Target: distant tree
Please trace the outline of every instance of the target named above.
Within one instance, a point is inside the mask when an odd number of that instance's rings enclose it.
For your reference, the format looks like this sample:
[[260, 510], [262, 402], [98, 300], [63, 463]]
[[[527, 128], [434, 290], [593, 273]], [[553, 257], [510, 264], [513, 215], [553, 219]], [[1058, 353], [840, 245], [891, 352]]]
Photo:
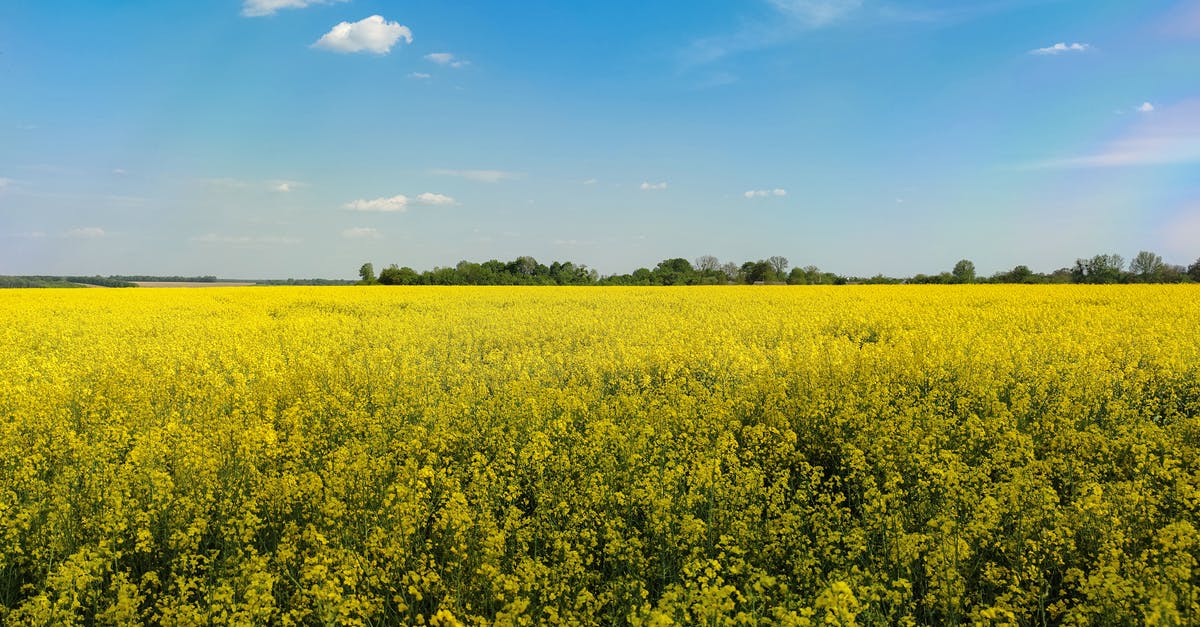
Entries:
[[521, 256], [508, 265], [510, 272], [527, 276], [533, 276], [535, 273], [539, 264], [533, 257], [527, 256]]
[[771, 256], [767, 261], [774, 273], [777, 280], [781, 280], [786, 276], [785, 273], [789, 265], [789, 261], [786, 257], [780, 256]]
[[378, 282], [384, 285], [414, 285], [420, 283], [420, 276], [412, 268], [406, 267], [400, 268], [395, 264], [391, 264], [379, 273]]
[[1187, 268], [1187, 275], [1195, 282], [1200, 282], [1200, 259], [1198, 259]]
[[951, 273], [953, 277], [953, 282], [958, 283], [974, 283], [976, 276], [975, 266], [971, 260], [963, 259], [956, 263]]
[[761, 282], [765, 283], [776, 279], [776, 277], [770, 262], [763, 260], [753, 262], [748, 261], [743, 264], [740, 269], [740, 274], [746, 284], [753, 284]]
[[724, 276], [725, 280], [728, 282], [739, 282], [740, 276], [740, 271], [738, 266], [732, 262], [727, 262], [721, 266], [720, 271]]
[[716, 273], [720, 268], [720, 263], [717, 257], [710, 255], [704, 255], [695, 259], [694, 266], [695, 270], [707, 274]]
[[368, 262], [362, 265], [359, 270], [359, 275], [361, 279], [360, 284], [365, 285], [371, 285], [376, 283], [377, 281], [372, 263]]
[[1122, 282], [1123, 277], [1124, 259], [1118, 254], [1101, 254], [1087, 260], [1077, 259], [1075, 266], [1071, 272], [1072, 280], [1077, 283], [1110, 284]]
[[685, 285], [694, 283], [694, 269], [690, 262], [683, 258], [674, 258], [661, 261], [656, 267], [653, 272], [656, 282], [662, 285]]
[[1139, 280], [1143, 282], [1155, 282], [1159, 280], [1164, 269], [1164, 263], [1162, 257], [1152, 252], [1142, 250], [1133, 259], [1130, 264], [1130, 272]]
[[997, 273], [991, 277], [990, 281], [994, 283], [1012, 283], [1025, 284], [1041, 282], [1045, 280], [1045, 276], [1035, 274], [1028, 266], [1022, 265], [1018, 265], [1009, 271]]
[[1009, 274], [1010, 282], [1017, 283], [1029, 283], [1033, 282], [1034, 274], [1028, 266], [1022, 265], [1017, 265]]
[[787, 283], [795, 285], [832, 285], [838, 282], [839, 277], [833, 273], [823, 272], [816, 266], [811, 265], [801, 268], [797, 267], [792, 269], [787, 278]]

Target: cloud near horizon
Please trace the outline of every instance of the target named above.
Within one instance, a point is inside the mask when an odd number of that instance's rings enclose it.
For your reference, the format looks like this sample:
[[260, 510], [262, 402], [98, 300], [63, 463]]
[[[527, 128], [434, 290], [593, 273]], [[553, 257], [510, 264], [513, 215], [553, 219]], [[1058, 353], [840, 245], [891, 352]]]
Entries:
[[102, 227], [82, 227], [69, 230], [64, 235], [64, 237], [75, 239], [95, 239], [105, 237], [106, 233]]
[[744, 197], [748, 199], [770, 197], [768, 196], [781, 197], [787, 196], [788, 192], [784, 189], [778, 188], [768, 190], [751, 190], [744, 192]]
[[222, 235], [213, 233], [203, 235], [190, 238], [193, 242], [213, 244], [224, 244], [247, 245], [261, 244], [272, 245], [294, 245], [303, 243], [302, 239], [297, 237], [268, 235], [262, 236], [244, 236]]
[[478, 182], [492, 183], [519, 178], [524, 175], [520, 173], [497, 170], [462, 170], [438, 168], [429, 170], [430, 174], [442, 176], [452, 176]]
[[401, 213], [407, 211], [411, 204], [427, 206], [445, 206], [457, 204], [455, 199], [446, 195], [429, 192], [425, 192], [412, 199], [402, 194], [390, 197], [384, 197], [373, 199], [358, 199], [343, 205], [343, 209], [352, 211], [386, 213]]
[[1039, 48], [1029, 51], [1029, 54], [1042, 56], [1047, 55], [1057, 55], [1069, 52], [1086, 52], [1093, 49], [1090, 44], [1076, 42], [1067, 45], [1064, 41], [1047, 47]]
[[379, 55], [386, 55], [401, 38], [410, 45], [413, 41], [413, 35], [409, 28], [396, 22], [389, 22], [379, 15], [373, 15], [354, 23], [340, 22], [311, 46], [315, 48], [340, 53], [370, 52]]
[[382, 237], [381, 233], [376, 228], [362, 227], [352, 227], [342, 231], [343, 238], [348, 239], [381, 239]]
[[639, 186], [641, 190], [646, 191], [655, 191], [666, 190], [668, 187], [668, 183], [666, 182], [651, 183], [646, 181]]

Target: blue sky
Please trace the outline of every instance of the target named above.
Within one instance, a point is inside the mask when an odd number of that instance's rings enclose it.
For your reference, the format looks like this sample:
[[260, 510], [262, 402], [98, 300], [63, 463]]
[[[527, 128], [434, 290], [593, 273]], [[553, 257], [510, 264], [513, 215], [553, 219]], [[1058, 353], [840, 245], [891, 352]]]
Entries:
[[767, 0], [664, 2], [269, 0], [152, 1], [6, 0], [0, 4], [0, 274], [215, 274], [224, 277], [350, 277], [363, 261], [425, 268], [529, 254], [541, 260], [575, 260], [606, 273], [626, 272], [668, 257], [712, 255], [735, 263], [777, 254], [846, 275], [936, 273], [969, 256], [985, 275], [1023, 263], [1045, 272], [1097, 253], [1154, 250], [1175, 264], [1200, 257], [1200, 4], [1192, 0]]

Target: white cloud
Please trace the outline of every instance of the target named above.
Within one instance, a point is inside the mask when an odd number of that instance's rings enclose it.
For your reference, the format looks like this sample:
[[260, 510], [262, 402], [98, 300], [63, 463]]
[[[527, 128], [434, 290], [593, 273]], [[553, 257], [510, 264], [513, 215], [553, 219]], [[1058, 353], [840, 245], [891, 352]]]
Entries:
[[298, 9], [317, 4], [328, 4], [336, 2], [344, 2], [348, 0], [244, 0], [242, 12], [243, 16], [249, 17], [270, 16], [282, 9]]
[[15, 183], [12, 179], [0, 177], [0, 190], [4, 189]]
[[1162, 109], [1156, 108], [1153, 115], [1130, 117], [1130, 124], [1121, 135], [1109, 141], [1092, 154], [1037, 163], [1027, 166], [1038, 169], [1073, 168], [1097, 168], [1195, 163], [1200, 162], [1200, 100], [1195, 100]]
[[1138, 112], [1147, 113], [1154, 112], [1155, 108], [1151, 102], [1145, 102], [1137, 108]]
[[411, 204], [430, 206], [445, 206], [457, 204], [455, 199], [444, 194], [425, 192], [411, 199], [404, 195], [398, 195], [391, 197], [384, 197], [373, 199], [358, 199], [343, 205], [343, 209], [354, 211], [384, 213], [398, 213], [407, 211]]
[[1066, 44], [1064, 41], [1047, 47], [1032, 50], [1028, 53], [1035, 55], [1056, 55], [1069, 52], [1085, 52], [1092, 49], [1091, 44], [1081, 43], [1076, 43]]
[[469, 62], [458, 58], [453, 53], [443, 52], [433, 53], [425, 55], [425, 59], [437, 64], [454, 68], [460, 68], [469, 64]]
[[664, 190], [668, 188], [668, 183], [664, 182], [652, 183], [648, 182], [643, 182], [640, 186], [641, 190], [649, 191], [653, 191]]
[[402, 212], [407, 211], [409, 200], [405, 195], [397, 195], [392, 197], [372, 199], [373, 200], [361, 199], [355, 200], [344, 205], [343, 208], [347, 210], [369, 212]]
[[863, 4], [862, 0], [768, 0], [774, 8], [785, 16], [798, 21], [810, 27], [818, 27], [827, 25], [839, 20], [860, 9]]
[[64, 234], [65, 237], [77, 239], [95, 239], [104, 237], [106, 234], [103, 228], [97, 227], [81, 227], [79, 228], [71, 229]]
[[379, 239], [382, 237], [380, 233], [377, 229], [365, 227], [354, 227], [343, 230], [342, 233], [343, 238], [350, 239]]
[[594, 185], [598, 183], [598, 179], [594, 178], [590, 178], [581, 182], [581, 184], [586, 185]]
[[421, 80], [430, 79], [431, 75], [427, 73], [419, 72], [412, 72], [407, 75], [408, 78]]
[[382, 55], [387, 53], [402, 38], [410, 45], [414, 39], [409, 28], [396, 22], [388, 22], [380, 15], [373, 15], [355, 23], [343, 22], [339, 23], [312, 45], [312, 47], [340, 53], [370, 52]]
[[443, 169], [434, 169], [429, 171], [431, 175], [454, 176], [478, 182], [495, 183], [505, 180], [519, 178], [523, 175], [519, 173], [496, 170], [465, 170]]
[[112, 170], [112, 174], [119, 176], [124, 176], [128, 174], [127, 170], [126, 170], [122, 168], [116, 168]]
[[455, 199], [449, 196], [437, 193], [425, 192], [426, 193], [419, 194], [416, 199], [421, 204], [435, 206], [455, 205]]
[[748, 199], [757, 198], [762, 198], [771, 196], [780, 197], [787, 196], [787, 192], [785, 189], [775, 188], [777, 189], [765, 190], [751, 190], [744, 192], [744, 197]]
[[284, 180], [268, 181], [268, 185], [271, 191], [282, 193], [289, 193], [294, 191], [299, 188], [308, 186], [305, 183], [296, 181]]
[[279, 245], [293, 245], [303, 243], [302, 239], [294, 237], [269, 235], [263, 236], [239, 236], [223, 235], [212, 233], [191, 238], [191, 241], [203, 243], [218, 244], [251, 245], [256, 244]]

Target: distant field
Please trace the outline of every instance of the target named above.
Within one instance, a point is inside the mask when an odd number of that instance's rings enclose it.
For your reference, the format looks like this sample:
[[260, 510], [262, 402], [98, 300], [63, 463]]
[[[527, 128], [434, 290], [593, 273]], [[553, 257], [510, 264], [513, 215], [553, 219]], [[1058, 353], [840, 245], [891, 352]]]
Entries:
[[252, 290], [0, 290], [0, 624], [498, 625], [1198, 625], [1200, 614], [1200, 286], [863, 286], [859, 287], [471, 288], [282, 287]]
[[151, 288], [201, 288], [224, 287], [242, 287], [256, 285], [254, 282], [169, 282], [133, 281], [137, 286]]

